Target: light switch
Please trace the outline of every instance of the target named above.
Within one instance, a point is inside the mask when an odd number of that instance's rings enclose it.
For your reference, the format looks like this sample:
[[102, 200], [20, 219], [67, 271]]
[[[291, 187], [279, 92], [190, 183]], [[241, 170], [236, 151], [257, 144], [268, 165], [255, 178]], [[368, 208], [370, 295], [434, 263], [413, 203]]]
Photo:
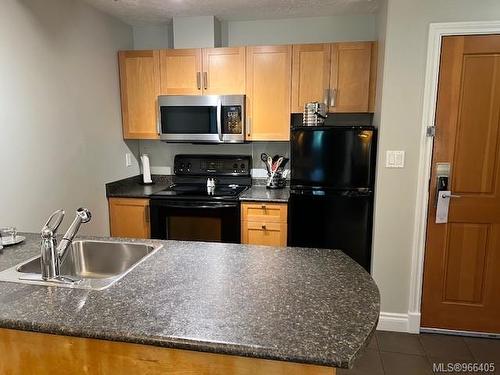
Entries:
[[132, 165], [132, 154], [130, 153], [126, 153], [126, 159], [125, 157], [126, 161], [126, 167], [131, 167]]
[[386, 168], [402, 168], [404, 167], [405, 155], [405, 151], [397, 150], [388, 150], [386, 153]]

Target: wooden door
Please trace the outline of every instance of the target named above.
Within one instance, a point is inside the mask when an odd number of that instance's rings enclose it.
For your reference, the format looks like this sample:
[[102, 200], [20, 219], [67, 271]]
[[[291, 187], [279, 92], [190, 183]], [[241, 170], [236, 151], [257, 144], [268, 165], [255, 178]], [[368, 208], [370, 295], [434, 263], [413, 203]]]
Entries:
[[247, 105], [247, 132], [246, 139], [256, 141], [288, 141], [290, 137], [290, 105], [291, 83], [291, 66], [292, 46], [255, 46], [247, 48], [247, 78], [246, 83]]
[[245, 94], [245, 47], [236, 47], [234, 48], [209, 48], [203, 49], [203, 74], [202, 79], [204, 95], [222, 95]]
[[328, 92], [330, 84], [330, 44], [306, 44], [302, 45], [293, 45], [292, 72], [292, 89], [291, 112], [296, 113], [303, 113], [305, 104], [309, 102], [328, 102]]
[[[500, 102], [500, 36], [454, 36], [443, 38], [436, 118], [436, 133], [434, 148], [427, 229], [422, 306], [422, 327], [500, 333]], [[436, 195], [437, 163], [450, 163], [450, 191], [459, 197], [450, 198], [448, 224], [436, 224]]]
[[355, 42], [353, 43], [338, 43], [332, 44], [331, 67], [331, 79], [330, 86], [331, 90], [329, 112], [368, 112], [369, 106], [370, 82], [371, 58], [372, 42]]
[[149, 199], [121, 198], [109, 198], [110, 234], [114, 237], [139, 238], [147, 239], [150, 238]]
[[202, 95], [202, 62], [201, 49], [167, 49], [160, 51], [161, 87], [161, 95]]
[[157, 97], [159, 93], [159, 87], [160, 83], [159, 74], [159, 55], [158, 51], [119, 51], [120, 83], [122, 112], [123, 135], [125, 139], [158, 139], [157, 122]]

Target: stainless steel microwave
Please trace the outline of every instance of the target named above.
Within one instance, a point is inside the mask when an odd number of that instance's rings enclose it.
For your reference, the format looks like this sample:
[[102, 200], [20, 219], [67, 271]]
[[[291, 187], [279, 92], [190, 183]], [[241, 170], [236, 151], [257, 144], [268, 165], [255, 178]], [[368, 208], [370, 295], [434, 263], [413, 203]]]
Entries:
[[158, 96], [160, 140], [171, 142], [216, 143], [243, 143], [245, 136], [245, 95], [235, 95], [213, 96]]

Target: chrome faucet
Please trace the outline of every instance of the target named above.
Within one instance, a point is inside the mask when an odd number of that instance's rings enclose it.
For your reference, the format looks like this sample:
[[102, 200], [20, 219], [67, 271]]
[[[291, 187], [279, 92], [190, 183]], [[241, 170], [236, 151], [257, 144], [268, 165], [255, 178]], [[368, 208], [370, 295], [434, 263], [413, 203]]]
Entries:
[[42, 229], [41, 234], [41, 274], [43, 280], [61, 279], [60, 266], [66, 255], [69, 247], [73, 239], [76, 235], [82, 223], [88, 223], [91, 219], [91, 214], [89, 210], [85, 208], [79, 208], [76, 212], [76, 217], [63, 237], [58, 247], [57, 242], [56, 233], [63, 220], [65, 214], [64, 210], [57, 210], [51, 215]]

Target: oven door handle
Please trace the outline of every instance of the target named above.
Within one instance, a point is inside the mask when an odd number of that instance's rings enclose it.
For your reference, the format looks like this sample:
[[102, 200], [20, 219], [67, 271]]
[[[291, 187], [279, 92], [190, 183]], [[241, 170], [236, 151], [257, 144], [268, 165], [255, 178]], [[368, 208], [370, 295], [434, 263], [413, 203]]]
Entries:
[[217, 128], [219, 140], [221, 142], [223, 142], [222, 127], [222, 101], [220, 97], [217, 100]]
[[193, 208], [196, 209], [209, 209], [230, 208], [234, 208], [238, 207], [238, 203], [227, 203], [205, 204], [182, 204], [168, 203], [164, 203], [160, 205], [163, 207], [172, 208], [191, 209]]

